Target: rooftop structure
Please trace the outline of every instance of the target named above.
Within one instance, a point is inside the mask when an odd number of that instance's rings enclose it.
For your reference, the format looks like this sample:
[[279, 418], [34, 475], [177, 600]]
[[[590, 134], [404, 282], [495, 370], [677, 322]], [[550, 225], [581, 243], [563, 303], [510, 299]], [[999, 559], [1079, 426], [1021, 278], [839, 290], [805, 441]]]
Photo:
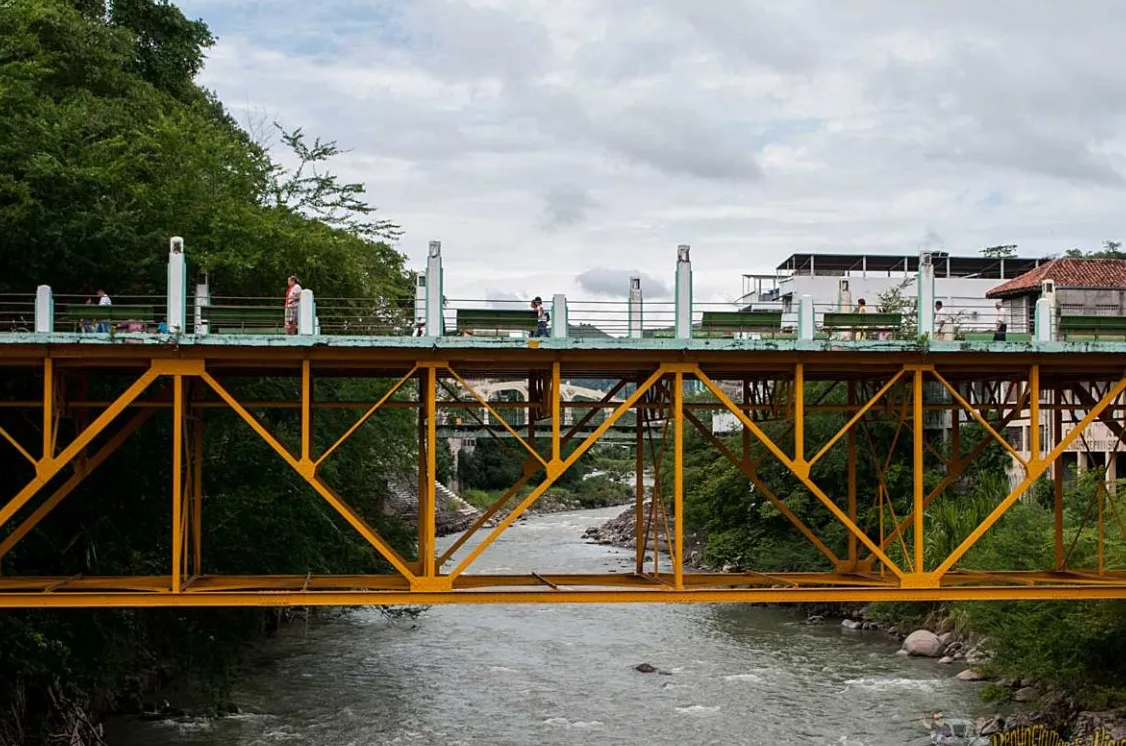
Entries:
[[987, 295], [991, 298], [1005, 298], [1032, 293], [1039, 294], [1045, 281], [1053, 283], [1055, 290], [1070, 289], [1082, 290], [1099, 289], [1126, 289], [1126, 259], [1114, 259], [1065, 257], [1052, 260], [1020, 275], [990, 290]]

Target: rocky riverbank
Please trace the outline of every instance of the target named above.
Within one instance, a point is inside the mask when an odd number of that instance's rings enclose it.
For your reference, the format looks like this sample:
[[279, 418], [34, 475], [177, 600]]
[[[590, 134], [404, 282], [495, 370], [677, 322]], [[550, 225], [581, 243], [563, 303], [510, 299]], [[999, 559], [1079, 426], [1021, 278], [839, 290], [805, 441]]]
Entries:
[[[990, 701], [1011, 703], [1012, 710], [979, 718], [975, 724], [979, 735], [988, 736], [1040, 725], [1070, 738], [1072, 744], [1092, 743], [1097, 733], [1102, 740], [1126, 738], [1126, 711], [1085, 711], [1076, 706], [1068, 692], [1048, 689], [1033, 679], [1004, 677], [997, 674], [992, 665], [994, 654], [989, 639], [973, 632], [959, 629], [949, 616], [931, 617], [920, 627], [900, 628], [891, 620], [873, 612], [873, 607], [847, 607], [836, 603], [801, 607], [808, 624], [838, 623], [846, 631], [876, 631], [902, 642], [897, 654], [935, 659], [939, 664], [951, 667], [953, 677], [969, 686], [979, 686]], [[635, 510], [631, 507], [603, 524], [589, 527], [583, 536], [595, 543], [623, 548], [636, 548]], [[686, 564], [696, 569], [730, 572], [738, 569], [733, 565], [709, 568], [701, 561], [702, 541], [696, 536], [686, 536]], [[644, 505], [644, 514], [648, 516], [649, 502]]]

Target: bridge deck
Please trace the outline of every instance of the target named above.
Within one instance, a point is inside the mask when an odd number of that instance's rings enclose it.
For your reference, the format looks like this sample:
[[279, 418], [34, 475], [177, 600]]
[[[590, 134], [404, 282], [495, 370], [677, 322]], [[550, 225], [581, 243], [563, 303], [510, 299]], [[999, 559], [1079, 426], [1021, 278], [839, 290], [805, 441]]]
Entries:
[[[0, 428], [17, 420], [49, 422], [64, 410], [89, 412], [89, 423], [69, 440], [52, 435], [39, 450], [2, 428], [0, 446], [17, 448], [28, 462], [26, 475], [7, 474], [0, 497], [0, 560], [50, 513], [92, 468], [76, 464], [102, 463], [142, 422], [117, 425], [127, 411], [170, 417], [174, 433], [193, 426], [186, 414], [213, 407], [231, 410], [356, 531], [391, 568], [384, 576], [218, 576], [208, 573], [200, 549], [199, 495], [176, 478], [170, 507], [173, 530], [169, 575], [127, 577], [0, 577], [0, 607], [107, 606], [325, 605], [428, 603], [827, 601], [1032, 598], [1126, 598], [1126, 568], [1070, 567], [1064, 554], [1061, 488], [1057, 487], [1056, 562], [1038, 571], [967, 571], [961, 565], [966, 554], [1038, 478], [1062, 463], [1062, 454], [1092, 423], [1100, 422], [1121, 439], [1126, 423], [1126, 343], [1048, 343], [655, 339], [557, 340], [219, 335], [180, 338], [126, 333], [116, 335], [0, 334], [0, 364], [5, 376], [36, 377], [42, 398], [0, 400]], [[503, 423], [492, 426], [528, 448], [527, 465], [545, 477], [528, 495], [514, 487], [445, 553], [435, 549], [435, 490], [421, 494], [417, 560], [396, 551], [318, 475], [318, 466], [349, 434], [317, 455], [313, 409], [329, 406], [359, 410], [358, 426], [382, 407], [416, 410], [420, 421], [420, 453], [434, 453], [441, 410], [500, 409], [474, 391], [467, 380], [528, 378], [541, 438], [527, 440]], [[638, 496], [639, 536], [633, 574], [571, 575], [544, 569], [527, 575], [483, 575], [470, 572], [477, 558], [572, 465], [629, 413], [639, 446], [655, 438], [646, 418], [661, 421], [665, 446], [674, 454], [671, 495], [658, 485]], [[807, 573], [693, 573], [684, 568], [683, 449], [686, 423], [710, 440], [825, 558], [825, 570]], [[1035, 435], [1030, 454], [1010, 450], [1023, 476], [981, 524], [959, 538], [950, 554], [924, 561], [928, 510], [981, 450], [977, 444], [951, 463], [937, 463], [927, 452], [925, 412], [964, 412], [986, 429], [985, 443], [1003, 441], [1006, 422], [1066, 411], [1073, 428]], [[810, 466], [834, 448], [857, 454], [856, 425], [870, 419], [898, 424], [912, 445], [913, 493], [894, 497], [896, 512], [880, 530], [858, 524], [855, 485], [855, 473], [841, 474], [834, 484], [816, 484]], [[701, 427], [699, 411], [728, 411], [740, 421], [745, 446], [754, 441], [846, 530], [848, 541], [833, 544], [813, 531], [762, 485], [750, 456]], [[378, 401], [330, 402], [315, 400], [311, 381], [324, 376], [382, 378], [395, 382], [398, 393]], [[236, 376], [289, 376], [300, 382], [298, 399], [241, 403], [225, 382]], [[249, 410], [272, 407], [296, 409], [300, 416], [301, 448], [285, 447]], [[562, 402], [561, 380], [585, 378], [620, 380], [619, 387], [601, 402]], [[113, 401], [85, 401], [72, 381], [126, 374], [136, 379]], [[821, 410], [850, 414], [845, 427], [826, 443], [805, 442], [806, 415]], [[845, 405], [807, 401], [807, 387], [817, 382], [847, 382], [857, 396]], [[774, 440], [759, 427], [763, 413], [790, 421], [792, 440]], [[186, 439], [173, 460], [179, 469], [203, 452], [196, 439]], [[172, 383], [167, 399], [145, 393], [158, 378]], [[944, 474], [940, 488], [928, 490], [923, 474], [928, 468]], [[649, 566], [656, 546], [670, 546], [668, 561]], [[683, 384], [694, 380], [703, 394], [686, 401]], [[444, 385], [461, 392], [458, 400], [439, 399]], [[575, 409], [575, 424], [564, 424], [563, 405]], [[433, 485], [433, 458], [419, 464]], [[642, 516], [642, 498], [652, 498], [652, 516]], [[652, 467], [653, 459], [643, 455], [637, 470]], [[738, 381], [743, 397], [727, 393]]]

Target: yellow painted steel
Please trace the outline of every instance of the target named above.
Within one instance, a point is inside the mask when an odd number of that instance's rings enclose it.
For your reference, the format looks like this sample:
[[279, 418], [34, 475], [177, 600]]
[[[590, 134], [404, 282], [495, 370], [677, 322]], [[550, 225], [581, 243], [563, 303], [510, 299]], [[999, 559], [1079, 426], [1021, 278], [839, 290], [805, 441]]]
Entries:
[[672, 548], [673, 554], [674, 588], [679, 591], [684, 589], [684, 514], [684, 417], [683, 404], [684, 374], [678, 371], [674, 374], [673, 391], [673, 405], [672, 412], [674, 427], [674, 533], [675, 537]]
[[645, 553], [644, 524], [644, 504], [645, 486], [644, 482], [645, 418], [645, 410], [637, 408], [636, 413], [635, 436], [635, 483], [634, 512], [635, 572], [640, 574], [644, 568]]
[[698, 375], [701, 380], [729, 411], [733, 412], [770, 452], [797, 477], [810, 492], [832, 512], [837, 519], [852, 533], [890, 570], [899, 577], [904, 573], [863, 530], [853, 521], [815, 484], [810, 480], [808, 465], [791, 460], [769, 437], [738, 408], [714, 381], [701, 371]]
[[33, 466], [37, 464], [37, 460], [15, 439], [4, 429], [0, 427], [0, 437], [2, 437], [10, 443], [24, 458], [30, 462]]
[[980, 411], [964, 399], [958, 391], [940, 374], [936, 371], [932, 371], [933, 375], [944, 387], [961, 407], [975, 418], [980, 426], [1009, 452], [1010, 456], [1027, 468], [1028, 463], [1024, 458], [1008, 441], [1003, 434], [997, 432]]
[[1040, 476], [1050, 463], [1056, 460], [1063, 452], [1098, 416], [1103, 409], [1126, 389], [1126, 378], [1121, 378], [1067, 435], [1063, 437], [1047, 457], [1036, 459], [1028, 463], [1026, 476], [1009, 494], [936, 569], [936, 574], [940, 576], [950, 570], [965, 553], [971, 549], [981, 537], [1026, 491]]
[[176, 374], [173, 380], [173, 406], [172, 501], [172, 566], [171, 587], [172, 593], [180, 593], [182, 589], [181, 573], [183, 530], [182, 525], [183, 451], [184, 405], [184, 385], [183, 376]]
[[[857, 490], [857, 463], [855, 423], [848, 430], [846, 446], [847, 450], [847, 512], [849, 519], [855, 523], [858, 519]], [[857, 537], [851, 532], [848, 536], [847, 562], [849, 569], [855, 569], [858, 561]], [[851, 406], [855, 404], [856, 388], [854, 381], [848, 381], [848, 404]]]
[[[1048, 356], [1023, 356], [1015, 366], [1004, 355], [957, 353], [929, 359], [830, 351], [798, 354], [690, 351], [610, 354], [597, 350], [444, 350], [442, 360], [412, 349], [366, 351], [361, 355], [321, 348], [238, 350], [75, 345], [1, 363], [43, 370], [43, 399], [25, 407], [39, 410], [44, 451], [38, 459], [5, 430], [0, 433], [35, 469], [35, 477], [0, 506], [2, 528], [68, 465], [74, 473], [0, 541], [0, 560], [48, 514], [155, 412], [170, 411], [172, 422], [172, 562], [167, 576], [115, 577], [0, 577], [0, 608], [477, 603], [745, 602], [1126, 598], [1126, 570], [1106, 566], [1106, 516], [1126, 530], [1113, 498], [1102, 486], [1088, 507], [1095, 526], [1095, 567], [1068, 569], [1062, 538], [1062, 454], [1096, 420], [1121, 437], [1125, 379], [1114, 360], [1080, 356], [1082, 371]], [[386, 574], [355, 576], [210, 576], [202, 574], [203, 409], [230, 408], [359, 533], [394, 570]], [[539, 570], [522, 575], [473, 575], [474, 562], [569, 468], [630, 410], [635, 412], [637, 546], [634, 573], [573, 575]], [[685, 419], [827, 559], [828, 571], [800, 573], [689, 573], [685, 569]], [[419, 562], [407, 562], [317, 473], [319, 465], [381, 408], [415, 409], [419, 414]], [[528, 411], [528, 436], [512, 446], [528, 451], [522, 476], [447, 551], [435, 558], [437, 424], [442, 408], [475, 412], [518, 408]], [[1033, 430], [1025, 477], [932, 571], [924, 565], [928, 507], [992, 441], [1004, 442], [1003, 427], [1025, 412]], [[957, 563], [1051, 465], [1056, 491], [1053, 570], [964, 572]], [[857, 439], [881, 413], [895, 413], [897, 440], [911, 422], [913, 483], [907, 516], [898, 517], [906, 496], [892, 500], [884, 477], [896, 453], [874, 454], [880, 534], [875, 540], [858, 524]], [[774, 458], [847, 529], [847, 536], [830, 542], [800, 519], [757, 473], [763, 458]], [[218, 381], [224, 375], [247, 375], [258, 368], [266, 375], [300, 375], [298, 401], [241, 403]], [[314, 393], [314, 376], [374, 375], [397, 382], [376, 402], [317, 402]], [[101, 412], [76, 415], [79, 434], [69, 445], [58, 441], [62, 415], [91, 410], [83, 381], [105, 369], [135, 375], [133, 383]], [[927, 493], [925, 412], [953, 410], [952, 455], [947, 459], [929, 449], [946, 473], [939, 485]], [[363, 408], [365, 414], [317, 458], [312, 452], [316, 437], [315, 409], [326, 406]], [[469, 380], [526, 374], [535, 393], [527, 403], [489, 403], [465, 383]], [[300, 411], [302, 440], [298, 453], [285, 446], [251, 411], [273, 405]], [[562, 402], [563, 377], [617, 377], [621, 381], [599, 402]], [[839, 412], [847, 422], [807, 460], [806, 416], [811, 412]], [[839, 444], [847, 450], [847, 476], [829, 494], [811, 478], [811, 468]], [[496, 518], [542, 468], [545, 477], [447, 574], [442, 570], [480, 529]], [[695, 412], [730, 410], [740, 422], [741, 442], [716, 435]], [[848, 381], [847, 405], [807, 401], [806, 383]], [[957, 425], [964, 410], [986, 429], [986, 436], [963, 455]], [[795, 446], [790, 455], [757, 423], [787, 417]], [[928, 403], [924, 395], [927, 375], [941, 383], [957, 406]], [[550, 456], [535, 448], [536, 420], [551, 419]], [[565, 459], [563, 450], [599, 411], [608, 415]], [[141, 398], [146, 389], [159, 377], [171, 378], [171, 398]], [[671, 448], [672, 496], [660, 494], [664, 448]], [[644, 509], [647, 444], [656, 478], [647, 515]], [[685, 402], [684, 382], [695, 377], [712, 397]], [[456, 382], [476, 400], [444, 401], [437, 394]], [[587, 411], [564, 435], [562, 413], [570, 407]], [[1063, 410], [1086, 412], [1065, 436], [1062, 432]], [[1052, 412], [1051, 435], [1039, 432], [1040, 413]], [[141, 408], [120, 428], [110, 427], [130, 406]], [[658, 552], [669, 553], [673, 573], [661, 573]], [[735, 404], [724, 386], [742, 386], [741, 404]], [[624, 401], [612, 401], [627, 383], [637, 387]], [[893, 545], [903, 552], [900, 568], [886, 554]], [[1078, 403], [1062, 401], [1061, 388], [1073, 389]], [[752, 438], [762, 444], [762, 457], [752, 458]], [[219, 399], [201, 399], [204, 383]], [[882, 529], [885, 511], [891, 514], [891, 532]], [[418, 379], [417, 397], [403, 386]], [[751, 383], [765, 398], [751, 401]], [[656, 452], [656, 427], [666, 434]], [[653, 567], [645, 567], [651, 540]], [[859, 558], [861, 544], [871, 556]]]
[[127, 425], [120, 430], [93, 455], [80, 464], [76, 464], [73, 475], [57, 489], [45, 502], [30, 515], [0, 543], [0, 560], [9, 553], [13, 547], [31, 531], [95, 469], [99, 466], [127, 440], [130, 435], [152, 416], [152, 410], [142, 410], [133, 416]]
[[[1064, 521], [1063, 506], [1064, 478], [1062, 452], [1054, 462], [1053, 483], [1053, 522], [1054, 568], [1061, 571], [1064, 566], [1063, 543], [1063, 525]], [[1052, 424], [1053, 442], [1058, 442], [1062, 433], [1062, 410], [1056, 409], [1053, 413]], [[1061, 390], [1057, 388], [1054, 393], [1055, 402], [1060, 404], [1061, 396]]]
[[43, 384], [44, 390], [42, 420], [42, 446], [41, 450], [43, 462], [48, 462], [54, 457], [54, 442], [53, 438], [54, 426], [55, 393], [54, 388], [54, 362], [52, 358], [48, 357], [43, 360]]
[[193, 576], [199, 576], [202, 572], [202, 487], [204, 448], [202, 412], [198, 412], [195, 417], [193, 432], [193, 477], [192, 482], [193, 492], [191, 498], [192, 504]]
[[437, 439], [436, 435], [437, 415], [436, 396], [437, 388], [435, 367], [429, 365], [425, 370], [425, 407], [422, 411], [426, 423], [425, 436], [425, 488], [419, 492], [419, 500], [418, 551], [421, 575], [428, 578], [435, 576], [436, 488], [437, 477], [436, 466]]
[[1040, 401], [1041, 397], [1040, 374], [1040, 369], [1038, 365], [1032, 365], [1029, 372], [1030, 406], [1030, 451], [1032, 460], [1037, 462], [1042, 456], [1040, 430]]
[[924, 436], [923, 401], [924, 391], [922, 370], [917, 368], [914, 372], [912, 397], [913, 405], [913, 517], [914, 523], [913, 527], [914, 567], [916, 573], [925, 573], [924, 558], [924, 480], [925, 476], [924, 461]]

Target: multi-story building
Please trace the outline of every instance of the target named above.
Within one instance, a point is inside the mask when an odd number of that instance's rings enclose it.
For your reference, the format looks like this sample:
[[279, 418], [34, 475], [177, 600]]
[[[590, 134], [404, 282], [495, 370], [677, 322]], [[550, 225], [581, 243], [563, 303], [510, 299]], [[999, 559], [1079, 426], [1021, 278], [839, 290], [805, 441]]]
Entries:
[[[1065, 316], [1126, 316], [1126, 259], [1094, 259], [1063, 257], [1049, 262], [991, 289], [987, 296], [1003, 302], [1007, 318], [1031, 320], [1038, 299], [1044, 297], [1050, 299], [1051, 317], [1054, 321]], [[1119, 477], [1126, 477], [1126, 454], [1118, 437], [1102, 422], [1096, 421], [1064, 451], [1065, 478], [1088, 469], [1105, 469], [1107, 482], [1112, 488]], [[1006, 436], [1012, 446], [1026, 458], [1030, 455], [1030, 430], [1033, 425], [1025, 412], [1024, 418], [1010, 422]], [[1051, 401], [1058, 395], [1061, 404], [1076, 404], [1077, 411], [1085, 411], [1085, 404], [1077, 400], [1075, 391], [1067, 389], [1045, 395]], [[1041, 432], [1047, 434], [1054, 425], [1052, 411], [1043, 411], [1038, 424]], [[1065, 410], [1062, 417], [1061, 436], [1069, 433], [1077, 416]], [[1014, 474], [1020, 469], [1014, 460]], [[1049, 442], [1042, 436], [1040, 442]]]
[[[796, 324], [799, 299], [806, 295], [811, 297], [818, 317], [827, 310], [851, 310], [860, 299], [865, 299], [869, 308], [876, 309], [880, 296], [897, 290], [902, 298], [912, 300], [916, 295], [916, 277], [920, 260], [920, 255], [868, 255], [803, 253], [792, 255], [779, 265], [772, 274], [743, 274], [742, 306], [757, 310], [783, 310], [783, 324]], [[1051, 260], [1013, 257], [952, 256], [944, 252], [931, 252], [935, 270], [935, 297], [947, 307], [961, 312], [965, 326], [991, 329], [996, 321], [986, 294], [1000, 281], [1013, 279]], [[1022, 323], [1013, 325], [1011, 331], [1027, 331]]]

